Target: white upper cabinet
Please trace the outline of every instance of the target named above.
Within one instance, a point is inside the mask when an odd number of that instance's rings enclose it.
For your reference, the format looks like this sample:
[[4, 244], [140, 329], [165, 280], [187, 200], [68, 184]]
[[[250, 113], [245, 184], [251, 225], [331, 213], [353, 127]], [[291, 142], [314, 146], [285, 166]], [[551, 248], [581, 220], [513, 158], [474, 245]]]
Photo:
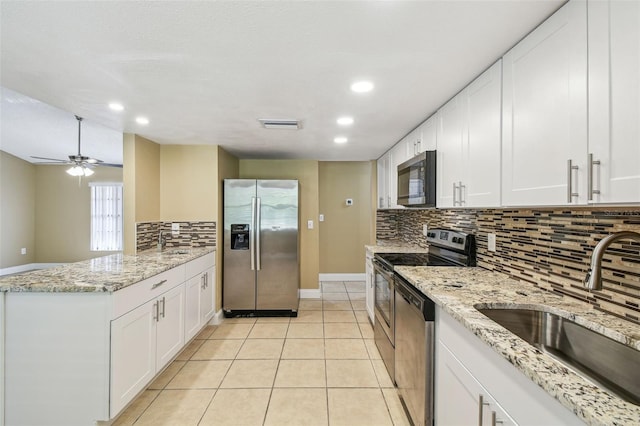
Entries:
[[495, 207], [500, 205], [501, 102], [501, 61], [499, 61], [477, 78], [439, 111], [437, 133], [438, 207]]
[[437, 114], [434, 114], [419, 126], [418, 130], [420, 138], [417, 154], [428, 151], [436, 150], [437, 146], [437, 126], [438, 122], [437, 118]]
[[463, 123], [464, 115], [463, 111], [464, 105], [463, 97], [460, 93], [443, 106], [438, 112], [437, 141], [438, 141], [436, 166], [437, 172], [437, 208], [458, 206], [460, 199], [460, 185], [462, 180], [463, 168], [462, 164], [463, 158]]
[[377, 174], [378, 192], [377, 190], [378, 198], [378, 209], [390, 208], [389, 183], [389, 175], [391, 166], [390, 161], [391, 156], [389, 151], [377, 160]]
[[574, 203], [586, 203], [587, 95], [587, 24], [586, 1], [570, 1], [513, 48], [503, 58], [503, 88], [502, 181], [502, 204], [507, 206], [518, 205], [561, 205]]
[[640, 1], [612, 1], [593, 1], [588, 3], [589, 86], [589, 153], [594, 163], [588, 165], [591, 179], [587, 179], [588, 202], [597, 203], [640, 202]]
[[404, 139], [395, 145], [390, 151], [390, 162], [391, 166], [388, 174], [389, 186], [388, 194], [389, 198], [389, 208], [402, 208], [404, 207], [397, 204], [397, 166], [410, 158], [407, 153], [406, 142]]

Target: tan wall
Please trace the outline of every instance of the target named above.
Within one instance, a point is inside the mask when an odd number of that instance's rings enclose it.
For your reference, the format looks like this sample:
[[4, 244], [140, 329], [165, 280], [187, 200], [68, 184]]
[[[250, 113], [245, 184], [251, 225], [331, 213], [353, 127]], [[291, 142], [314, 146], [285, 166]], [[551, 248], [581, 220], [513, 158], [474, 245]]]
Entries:
[[82, 178], [79, 182], [78, 178], [69, 176], [65, 171], [68, 166], [36, 166], [36, 175], [35, 219], [36, 227], [36, 262], [40, 263], [63, 262], [75, 262], [114, 253], [112, 252], [90, 251], [90, 230], [91, 222], [90, 215], [91, 211], [90, 206], [91, 194], [89, 182], [122, 182], [123, 172], [121, 168], [101, 167], [95, 167], [93, 176]]
[[[36, 166], [2, 151], [0, 151], [0, 268], [4, 268], [31, 263], [35, 262], [35, 196]], [[21, 248], [27, 248], [27, 255], [21, 255]]]
[[216, 188], [216, 206], [217, 214], [216, 218], [217, 228], [216, 275], [217, 284], [216, 289], [216, 311], [222, 309], [222, 296], [223, 246], [222, 241], [224, 229], [223, 226], [223, 213], [224, 209], [223, 194], [223, 181], [227, 178], [239, 178], [239, 160], [234, 156], [226, 152], [225, 150], [218, 146], [218, 162], [217, 166], [218, 178]]
[[214, 220], [217, 214], [217, 203], [218, 147], [210, 145], [160, 145], [160, 218], [164, 221], [207, 221]]
[[[240, 160], [240, 178], [291, 179], [298, 179], [300, 186], [300, 252], [299, 250], [301, 281], [300, 289], [318, 289], [319, 259], [319, 236], [317, 223], [318, 213], [318, 162], [311, 160]], [[308, 220], [313, 220], [315, 225], [314, 229], [308, 230], [306, 225]]]
[[[324, 222], [320, 222], [320, 273], [365, 273], [365, 254], [364, 245], [371, 243], [373, 237], [371, 224], [373, 220], [371, 207], [372, 203], [372, 193], [371, 188], [372, 162], [319, 162], [319, 213], [324, 215]], [[347, 197], [353, 199], [353, 206], [347, 206], [346, 202]]]
[[124, 254], [135, 254], [135, 223], [145, 221], [160, 221], [160, 145], [135, 134], [123, 134], [123, 174], [124, 196]]

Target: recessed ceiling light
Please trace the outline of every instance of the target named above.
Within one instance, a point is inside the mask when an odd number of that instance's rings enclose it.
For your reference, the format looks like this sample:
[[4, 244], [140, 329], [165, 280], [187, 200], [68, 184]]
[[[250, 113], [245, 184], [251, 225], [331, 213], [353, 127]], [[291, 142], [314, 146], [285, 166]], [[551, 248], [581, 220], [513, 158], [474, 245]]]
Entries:
[[137, 117], [136, 120], [137, 123], [142, 125], [146, 125], [149, 124], [149, 120], [145, 117]]
[[351, 90], [357, 93], [365, 93], [370, 91], [373, 90], [374, 86], [372, 82], [368, 81], [360, 81], [353, 83], [351, 86]]
[[334, 138], [334, 142], [338, 144], [343, 144], [347, 142], [348, 140], [347, 138], [342, 136], [337, 136], [339, 137]]
[[342, 126], [347, 126], [353, 124], [354, 120], [352, 117], [345, 116], [337, 119], [337, 124], [341, 125]]
[[124, 106], [122, 104], [115, 102], [111, 102], [113, 103], [109, 103], [109, 108], [114, 111], [122, 111], [124, 110]]

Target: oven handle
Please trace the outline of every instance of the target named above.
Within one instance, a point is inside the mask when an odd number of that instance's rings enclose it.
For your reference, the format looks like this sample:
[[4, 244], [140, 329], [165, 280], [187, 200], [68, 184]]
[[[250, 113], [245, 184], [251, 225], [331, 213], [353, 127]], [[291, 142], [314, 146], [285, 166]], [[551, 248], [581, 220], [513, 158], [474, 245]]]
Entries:
[[374, 273], [378, 273], [383, 276], [389, 281], [393, 284], [394, 279], [394, 275], [393, 271], [388, 270], [384, 265], [378, 262], [377, 263], [375, 259], [373, 260], [374, 266]]

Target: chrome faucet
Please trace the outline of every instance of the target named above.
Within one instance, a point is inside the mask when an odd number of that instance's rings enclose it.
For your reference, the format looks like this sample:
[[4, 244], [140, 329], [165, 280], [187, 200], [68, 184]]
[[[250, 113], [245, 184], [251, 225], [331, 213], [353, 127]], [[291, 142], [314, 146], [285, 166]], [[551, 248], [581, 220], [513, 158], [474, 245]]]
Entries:
[[601, 264], [603, 256], [607, 248], [614, 242], [623, 239], [631, 239], [640, 242], [640, 233], [632, 231], [622, 231], [612, 234], [611, 234], [604, 238], [597, 244], [592, 253], [590, 267], [584, 281], [584, 286], [589, 290], [602, 290]]
[[162, 251], [164, 249], [166, 242], [166, 241], [163, 235], [163, 231], [161, 229], [159, 232], [158, 242], [157, 247], [158, 251]]

